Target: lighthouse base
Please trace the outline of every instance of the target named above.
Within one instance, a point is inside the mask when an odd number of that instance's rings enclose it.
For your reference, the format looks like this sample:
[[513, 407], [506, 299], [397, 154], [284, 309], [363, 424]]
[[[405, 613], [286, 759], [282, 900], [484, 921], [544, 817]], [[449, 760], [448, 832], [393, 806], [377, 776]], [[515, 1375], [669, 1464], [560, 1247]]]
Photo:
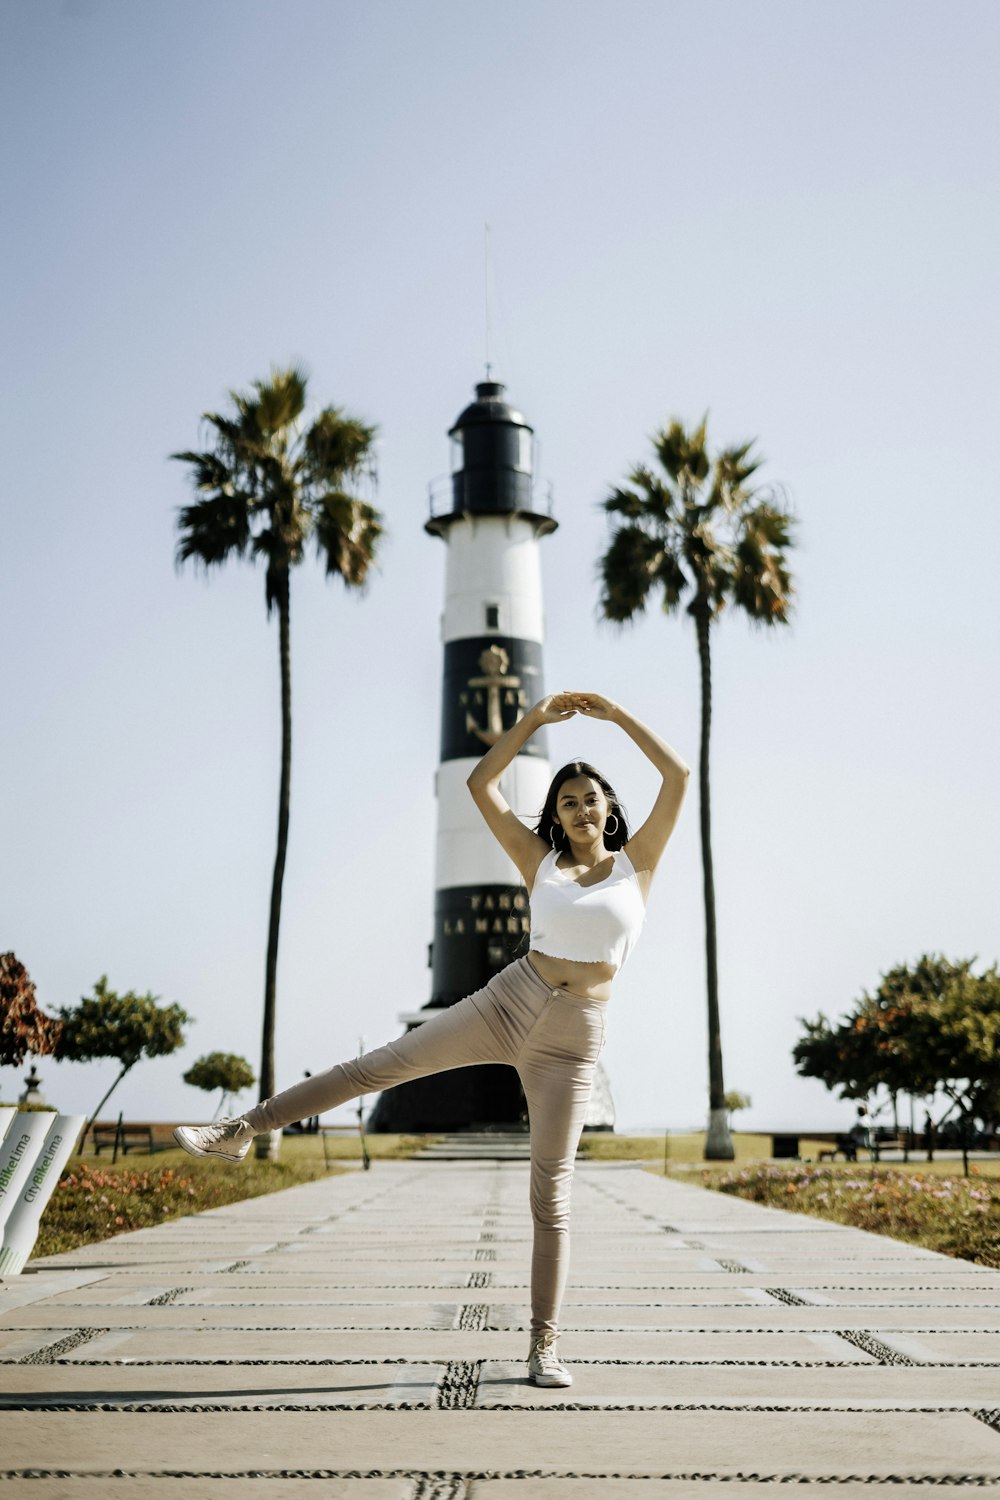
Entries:
[[527, 1126], [527, 1110], [516, 1069], [504, 1064], [488, 1064], [456, 1069], [398, 1085], [380, 1094], [366, 1127], [371, 1133], [436, 1133], [440, 1131], [481, 1130], [487, 1128], [515, 1128]]

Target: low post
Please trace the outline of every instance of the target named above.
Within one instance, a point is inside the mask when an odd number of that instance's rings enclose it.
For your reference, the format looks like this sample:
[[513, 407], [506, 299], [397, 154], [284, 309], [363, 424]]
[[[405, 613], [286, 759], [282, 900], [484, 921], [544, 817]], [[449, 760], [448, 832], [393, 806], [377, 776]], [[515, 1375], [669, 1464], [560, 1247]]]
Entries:
[[[85, 1119], [84, 1115], [40, 1115], [46, 1126], [40, 1149], [35, 1155], [31, 1170], [20, 1178], [21, 1189], [7, 1216], [0, 1253], [0, 1278], [20, 1274], [34, 1246], [42, 1213], [58, 1182], [63, 1168], [68, 1160]], [[37, 1113], [20, 1117], [27, 1121], [39, 1118]]]

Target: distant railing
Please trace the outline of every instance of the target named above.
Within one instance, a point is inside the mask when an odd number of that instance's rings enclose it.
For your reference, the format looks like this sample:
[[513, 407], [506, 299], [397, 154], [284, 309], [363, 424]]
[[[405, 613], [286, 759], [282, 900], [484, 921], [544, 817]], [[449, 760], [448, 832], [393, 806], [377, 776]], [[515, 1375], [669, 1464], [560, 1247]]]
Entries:
[[[442, 475], [428, 483], [428, 497], [430, 518], [435, 519], [455, 513], [456, 509], [452, 475]], [[554, 489], [551, 481], [543, 479], [535, 479], [532, 484], [529, 505], [522, 504], [517, 508], [537, 515], [552, 516], [554, 508]]]

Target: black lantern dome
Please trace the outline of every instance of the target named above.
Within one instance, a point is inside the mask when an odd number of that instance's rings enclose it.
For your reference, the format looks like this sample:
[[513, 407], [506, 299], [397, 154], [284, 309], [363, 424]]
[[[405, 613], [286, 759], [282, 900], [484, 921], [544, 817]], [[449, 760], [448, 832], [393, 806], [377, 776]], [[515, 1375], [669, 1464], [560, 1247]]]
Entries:
[[522, 414], [504, 399], [504, 385], [490, 379], [476, 384], [476, 399], [464, 409], [449, 432], [452, 448], [451, 480], [448, 491], [431, 488], [431, 514], [425, 529], [442, 537], [453, 522], [466, 516], [496, 516], [517, 515], [533, 522], [537, 536], [556, 530], [557, 524], [551, 514], [551, 498], [541, 494], [533, 477], [534, 433]]

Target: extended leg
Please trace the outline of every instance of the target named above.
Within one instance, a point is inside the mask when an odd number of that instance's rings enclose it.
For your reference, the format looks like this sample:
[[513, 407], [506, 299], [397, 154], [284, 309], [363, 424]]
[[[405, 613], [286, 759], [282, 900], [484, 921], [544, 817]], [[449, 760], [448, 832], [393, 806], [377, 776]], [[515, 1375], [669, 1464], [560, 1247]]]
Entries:
[[246, 1111], [243, 1117], [258, 1134], [325, 1111], [365, 1094], [377, 1092], [417, 1077], [469, 1065], [513, 1061], [501, 1013], [490, 989], [484, 989], [451, 1006], [392, 1042], [299, 1083]]

